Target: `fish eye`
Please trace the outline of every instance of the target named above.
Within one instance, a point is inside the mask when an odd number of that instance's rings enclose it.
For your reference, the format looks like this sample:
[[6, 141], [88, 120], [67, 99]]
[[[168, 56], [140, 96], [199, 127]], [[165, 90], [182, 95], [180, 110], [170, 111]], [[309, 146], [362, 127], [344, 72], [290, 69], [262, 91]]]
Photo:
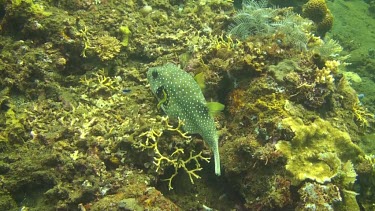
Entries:
[[152, 76], [154, 80], [158, 78], [158, 72], [156, 70], [152, 72]]

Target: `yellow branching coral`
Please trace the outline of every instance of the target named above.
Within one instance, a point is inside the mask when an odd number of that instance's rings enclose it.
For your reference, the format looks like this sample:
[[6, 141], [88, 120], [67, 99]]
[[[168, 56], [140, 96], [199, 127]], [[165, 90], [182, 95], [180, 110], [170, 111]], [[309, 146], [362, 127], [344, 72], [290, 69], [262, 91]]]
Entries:
[[[164, 131], [169, 131], [176, 132], [179, 136], [183, 138], [187, 141], [191, 141], [191, 137], [184, 133], [180, 129], [183, 123], [180, 119], [176, 128], [175, 128], [168, 123], [168, 118], [163, 118], [162, 121], [165, 122], [165, 126], [163, 129], [159, 130], [151, 128], [150, 130], [143, 133], [138, 136], [141, 137], [146, 137], [146, 141], [139, 143], [141, 150], [150, 149], [154, 151], [154, 159], [153, 163], [156, 167], [156, 173], [162, 168], [170, 166], [174, 167], [174, 172], [168, 179], [163, 180], [168, 182], [169, 190], [173, 189], [172, 184], [174, 177], [178, 174], [178, 170], [182, 168], [188, 175], [190, 180], [193, 185], [194, 183], [194, 178], [199, 180], [200, 176], [196, 173], [201, 170], [200, 161], [204, 161], [209, 162], [210, 158], [202, 156], [202, 152], [194, 155], [191, 150], [188, 158], [183, 158], [184, 152], [184, 148], [175, 148], [173, 152], [166, 155], [160, 151], [159, 143]], [[191, 163], [195, 164], [195, 168], [190, 168], [187, 166]]]
[[316, 75], [315, 82], [319, 84], [325, 84], [329, 85], [333, 84], [334, 80], [333, 75], [332, 77], [330, 69], [324, 67], [321, 69], [316, 68]]
[[327, 60], [325, 63], [325, 67], [330, 70], [330, 71], [334, 73], [338, 73], [339, 67], [341, 64], [341, 62], [336, 60]]
[[329, 88], [332, 88], [333, 86], [334, 79], [333, 74], [337, 74], [339, 70], [340, 62], [335, 60], [328, 60], [325, 62], [325, 66], [321, 69], [317, 68], [315, 72], [316, 74], [315, 82], [319, 84], [324, 84], [328, 85]]
[[236, 45], [240, 44], [240, 41], [238, 40], [234, 41], [231, 37], [227, 35], [223, 36], [223, 34], [220, 36], [216, 36], [218, 35], [212, 36], [209, 37], [212, 39], [211, 45], [210, 47], [217, 50], [222, 48], [226, 48], [228, 50], [232, 50]]
[[88, 50], [92, 48], [91, 43], [89, 38], [89, 34], [88, 29], [86, 25], [83, 25], [81, 29], [78, 31], [77, 36], [81, 38], [83, 47], [81, 54], [81, 56], [85, 58], [87, 57], [86, 52]]
[[85, 75], [80, 78], [80, 82], [86, 89], [85, 91], [92, 96], [100, 94], [102, 96], [106, 94], [113, 93], [120, 91], [121, 87], [120, 83], [120, 79], [119, 79], [115, 77], [108, 77], [103, 69], [102, 69], [97, 72], [93, 73], [91, 77], [88, 77]]
[[354, 115], [354, 118], [358, 123], [360, 127], [364, 127], [365, 128], [369, 126], [369, 124], [368, 119], [373, 118], [374, 118], [374, 115], [368, 112], [361, 104], [359, 100], [357, 102], [353, 104], [352, 110]]

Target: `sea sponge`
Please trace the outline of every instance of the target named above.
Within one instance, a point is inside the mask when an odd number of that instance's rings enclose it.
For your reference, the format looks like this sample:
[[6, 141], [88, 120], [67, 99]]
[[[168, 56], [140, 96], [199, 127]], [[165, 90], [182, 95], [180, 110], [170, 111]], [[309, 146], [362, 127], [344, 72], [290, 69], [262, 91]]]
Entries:
[[333, 25], [333, 16], [329, 9], [323, 19], [318, 23], [317, 24], [317, 30], [320, 35], [323, 35], [331, 29]]
[[325, 0], [309, 0], [303, 7], [303, 15], [316, 23], [318, 23], [322, 21], [325, 17], [328, 11], [328, 9]]
[[316, 25], [319, 35], [324, 36], [326, 32], [327, 32], [332, 28], [333, 22], [333, 16], [329, 9], [328, 8], [325, 0], [309, 0], [303, 7], [302, 12], [303, 16], [313, 21]]

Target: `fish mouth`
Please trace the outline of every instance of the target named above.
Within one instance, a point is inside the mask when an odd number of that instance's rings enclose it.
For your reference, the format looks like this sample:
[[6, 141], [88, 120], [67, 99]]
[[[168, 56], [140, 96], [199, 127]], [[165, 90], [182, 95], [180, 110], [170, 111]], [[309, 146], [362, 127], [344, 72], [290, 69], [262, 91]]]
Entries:
[[163, 105], [163, 107], [167, 107], [169, 103], [169, 96], [168, 92], [163, 85], [159, 87], [156, 90], [155, 94], [159, 101], [158, 107], [160, 107], [160, 105]]

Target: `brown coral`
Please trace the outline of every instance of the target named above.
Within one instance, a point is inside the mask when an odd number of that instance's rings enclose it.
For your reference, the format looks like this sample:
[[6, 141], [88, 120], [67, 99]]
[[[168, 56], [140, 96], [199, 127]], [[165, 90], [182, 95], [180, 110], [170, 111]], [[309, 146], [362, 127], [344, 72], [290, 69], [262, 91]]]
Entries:
[[330, 11], [331, 10], [327, 10], [327, 14], [325, 16], [322, 21], [317, 24], [317, 30], [320, 35], [323, 35], [331, 29], [333, 25], [333, 16]]
[[316, 23], [321, 22], [327, 14], [328, 10], [325, 0], [309, 0], [303, 7], [303, 15]]
[[309, 0], [303, 7], [303, 16], [310, 19], [311, 20], [316, 24], [318, 33], [323, 36], [332, 28], [333, 22], [333, 16], [329, 9], [327, 7], [326, 1], [324, 0]]

